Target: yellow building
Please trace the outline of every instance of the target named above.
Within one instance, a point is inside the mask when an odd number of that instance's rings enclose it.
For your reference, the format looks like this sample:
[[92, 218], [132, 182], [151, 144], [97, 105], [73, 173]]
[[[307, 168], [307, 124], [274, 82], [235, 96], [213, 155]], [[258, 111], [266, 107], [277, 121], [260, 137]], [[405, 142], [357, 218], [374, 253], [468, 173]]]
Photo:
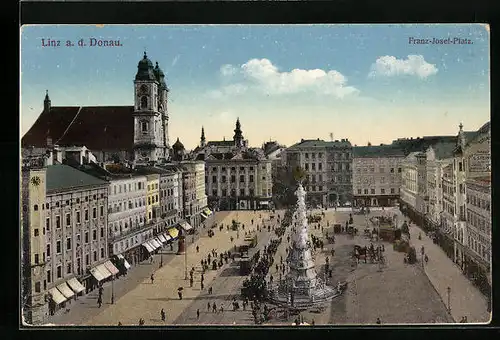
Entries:
[[146, 213], [146, 219], [147, 223], [153, 222], [160, 217], [159, 211], [160, 209], [159, 191], [160, 175], [158, 174], [150, 174], [146, 175], [147, 179], [147, 190]]

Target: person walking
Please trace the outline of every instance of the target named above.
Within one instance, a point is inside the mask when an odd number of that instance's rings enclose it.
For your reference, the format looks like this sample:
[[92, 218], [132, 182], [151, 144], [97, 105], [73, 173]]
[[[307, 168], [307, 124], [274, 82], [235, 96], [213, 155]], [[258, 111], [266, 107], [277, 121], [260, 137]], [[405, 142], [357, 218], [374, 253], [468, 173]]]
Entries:
[[207, 311], [210, 311], [211, 305], [209, 301], [207, 304]]
[[204, 284], [202, 280], [200, 283], [201, 290], [205, 289], [204, 288]]
[[197, 309], [196, 314], [197, 315], [197, 319], [199, 319], [200, 315], [200, 311], [201, 310]]
[[201, 277], [201, 281], [203, 284], [204, 280], [204, 275], [202, 272]]
[[152, 285], [154, 282], [154, 274], [151, 274], [150, 278], [151, 282]]
[[193, 280], [194, 282], [193, 277], [191, 274], [190, 281], [190, 288], [194, 287], [193, 286]]
[[122, 326], [122, 323], [120, 322], [118, 322], [118, 326]]
[[211, 296], [213, 292], [213, 287], [209, 287], [208, 292]]
[[215, 301], [212, 306], [212, 311], [213, 313], [217, 313], [217, 307]]
[[196, 248], [196, 252], [199, 253], [199, 247], [197, 244]]
[[161, 316], [161, 319], [164, 323], [166, 319], [166, 315], [164, 309], [162, 308], [160, 312]]
[[179, 300], [182, 300], [182, 291], [178, 291], [178, 294]]
[[381, 322], [380, 318], [377, 318], [376, 323], [377, 324], [381, 324]]
[[98, 308], [101, 308], [102, 304], [102, 298], [103, 297], [99, 296], [97, 301], [98, 305]]

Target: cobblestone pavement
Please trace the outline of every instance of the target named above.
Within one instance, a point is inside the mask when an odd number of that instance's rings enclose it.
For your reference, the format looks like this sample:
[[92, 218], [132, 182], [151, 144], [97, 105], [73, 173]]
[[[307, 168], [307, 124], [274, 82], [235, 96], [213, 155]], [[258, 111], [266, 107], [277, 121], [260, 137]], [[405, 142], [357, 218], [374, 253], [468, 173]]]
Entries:
[[[200, 261], [207, 256], [212, 249], [221, 252], [228, 250], [233, 250], [234, 245], [239, 239], [236, 231], [229, 231], [225, 228], [221, 231], [215, 227], [215, 237], [209, 238], [205, 232], [201, 237], [187, 248], [187, 265], [188, 271], [192, 266], [196, 269], [194, 286], [190, 289], [189, 281], [184, 279], [185, 275], [185, 255], [176, 256], [168, 263], [156, 270], [154, 284], [150, 281], [148, 276], [133, 289], [120, 298], [114, 305], [110, 305], [106, 310], [81, 323], [88, 325], [116, 325], [119, 321], [124, 325], [137, 325], [139, 318], [143, 318], [146, 325], [171, 325], [196, 298], [202, 293], [200, 285]], [[259, 216], [266, 217], [269, 213], [260, 211], [255, 214], [251, 211], [240, 211], [238, 212], [229, 212], [217, 213], [216, 220], [225, 226], [231, 223], [233, 218], [246, 225], [245, 230], [254, 229]], [[218, 271], [208, 270], [204, 276], [205, 291], [210, 287], [214, 278], [218, 276]], [[163, 307], [166, 313], [166, 322], [161, 322], [160, 311]], [[183, 300], [179, 299], [177, 292], [179, 287], [183, 287]], [[244, 236], [244, 232], [240, 231], [239, 236], [241, 241]], [[252, 218], [255, 222], [253, 228], [250, 222]], [[235, 238], [233, 242], [229, 241], [231, 236]], [[194, 249], [199, 245], [199, 253]], [[231, 267], [226, 265], [221, 271]], [[216, 286], [214, 292], [218, 291]]]

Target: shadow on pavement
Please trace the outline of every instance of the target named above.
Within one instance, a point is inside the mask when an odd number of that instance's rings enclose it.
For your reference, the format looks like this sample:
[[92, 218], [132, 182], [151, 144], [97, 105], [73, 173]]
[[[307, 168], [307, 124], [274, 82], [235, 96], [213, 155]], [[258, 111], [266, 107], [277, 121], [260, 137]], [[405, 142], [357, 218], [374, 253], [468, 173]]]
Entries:
[[222, 271], [219, 276], [222, 277], [240, 276], [244, 276], [245, 275], [240, 275], [239, 268], [235, 266], [233, 267], [227, 268]]
[[[196, 300], [218, 300], [220, 299], [229, 300], [236, 296], [234, 295], [236, 294], [219, 294], [221, 295], [215, 294], [210, 295], [208, 294], [203, 294], [205, 295], [201, 295], [194, 297], [183, 297], [183, 300], [193, 301]], [[151, 301], [177, 301], [180, 299], [176, 298], [172, 298], [167, 297], [163, 298], [149, 298], [146, 300]]]

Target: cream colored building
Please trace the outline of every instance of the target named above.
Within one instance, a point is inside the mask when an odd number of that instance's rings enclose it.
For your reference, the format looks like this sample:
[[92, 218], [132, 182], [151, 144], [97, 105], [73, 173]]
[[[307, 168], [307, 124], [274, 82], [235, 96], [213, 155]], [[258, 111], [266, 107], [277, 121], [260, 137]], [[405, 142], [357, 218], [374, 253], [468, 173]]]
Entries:
[[404, 158], [404, 154], [402, 150], [388, 145], [382, 146], [371, 146], [353, 147], [353, 158], [352, 162], [353, 180], [353, 194], [355, 206], [391, 206], [396, 204], [399, 198], [402, 174], [402, 162]]
[[160, 212], [159, 189], [159, 184], [160, 174], [149, 174], [145, 176], [147, 179], [146, 186], [147, 184], [146, 197], [146, 223], [150, 224], [155, 222], [156, 220], [160, 218]]
[[46, 300], [47, 292], [51, 281], [47, 282], [46, 271], [47, 258], [46, 249], [46, 227], [45, 223], [46, 217], [46, 169], [38, 167], [31, 168], [27, 167], [22, 169], [21, 190], [21, 200], [22, 204], [21, 215], [21, 223], [22, 245], [21, 253], [22, 273], [22, 280], [21, 293], [22, 303], [21, 307], [24, 322], [35, 325], [44, 323], [48, 310]]
[[182, 161], [178, 164], [183, 168], [183, 189], [185, 218], [191, 226], [196, 228], [201, 225], [202, 221], [201, 213], [207, 206], [207, 198], [205, 186], [205, 162], [201, 161]]

